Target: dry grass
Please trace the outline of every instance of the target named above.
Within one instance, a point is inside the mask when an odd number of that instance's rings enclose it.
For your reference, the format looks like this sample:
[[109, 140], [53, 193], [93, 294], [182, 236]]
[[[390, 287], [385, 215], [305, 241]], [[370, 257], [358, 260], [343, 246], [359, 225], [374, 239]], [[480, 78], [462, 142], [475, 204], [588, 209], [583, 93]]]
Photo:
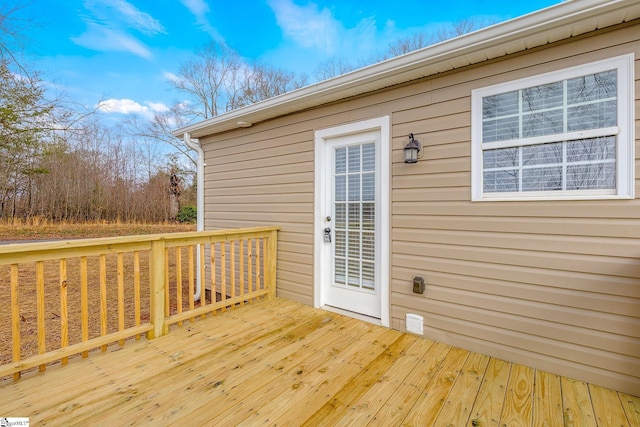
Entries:
[[[194, 225], [160, 224], [110, 224], [104, 223], [82, 224], [6, 224], [0, 224], [0, 241], [21, 241], [49, 239], [67, 239], [181, 232], [196, 230]], [[21, 358], [25, 358], [37, 354], [37, 316], [35, 276], [35, 263], [20, 265], [19, 282], [21, 329]], [[45, 266], [45, 303], [46, 345], [47, 349], [59, 348], [61, 342], [60, 261], [46, 261]], [[69, 344], [82, 341], [82, 334], [80, 308], [80, 259], [69, 259], [67, 267], [67, 279], [69, 334]], [[90, 318], [88, 334], [90, 338], [101, 335], [99, 284], [99, 257], [88, 257], [89, 307]], [[108, 255], [107, 260], [107, 305], [109, 313], [106, 333], [118, 331], [117, 255]], [[125, 291], [124, 306], [125, 328], [135, 325], [133, 278], [133, 253], [124, 253]], [[10, 325], [11, 311], [6, 304], [0, 311], [0, 364], [11, 362], [12, 339]], [[141, 322], [145, 323], [149, 317], [149, 270], [148, 253], [140, 252], [141, 299]], [[0, 301], [10, 302], [9, 266], [1, 266], [0, 271]], [[175, 277], [170, 277], [170, 288], [173, 304], [172, 311], [176, 310], [175, 299], [177, 284]], [[183, 295], [183, 307], [188, 306], [188, 281], [185, 276], [182, 281]], [[175, 254], [170, 255], [171, 271], [175, 271]], [[183, 271], [187, 272], [186, 255], [183, 253]]]
[[169, 233], [191, 231], [195, 231], [195, 224], [162, 223], [156, 224], [109, 222], [75, 223], [60, 222], [54, 223], [48, 220], [35, 217], [27, 221], [19, 219], [8, 221], [0, 221], [0, 241], [18, 241], [85, 238], [106, 237]]

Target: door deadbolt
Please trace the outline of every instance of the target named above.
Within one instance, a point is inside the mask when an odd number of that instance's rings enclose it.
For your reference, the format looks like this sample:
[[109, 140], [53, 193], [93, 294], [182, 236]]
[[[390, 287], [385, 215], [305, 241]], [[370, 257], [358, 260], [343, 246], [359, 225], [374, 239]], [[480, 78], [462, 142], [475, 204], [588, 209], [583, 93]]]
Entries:
[[328, 227], [324, 229], [324, 242], [327, 243], [331, 243], [331, 228]]

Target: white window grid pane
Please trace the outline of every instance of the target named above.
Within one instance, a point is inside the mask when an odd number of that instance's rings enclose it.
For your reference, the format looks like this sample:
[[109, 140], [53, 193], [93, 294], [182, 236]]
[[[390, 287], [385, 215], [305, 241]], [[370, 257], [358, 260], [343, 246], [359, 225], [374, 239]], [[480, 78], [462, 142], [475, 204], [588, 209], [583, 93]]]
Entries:
[[[482, 144], [495, 143], [482, 151], [483, 179], [483, 191], [487, 193], [570, 190], [616, 189], [616, 152], [617, 138], [613, 135], [575, 141], [521, 145], [518, 140], [556, 134], [560, 140], [565, 133], [596, 129], [615, 128], [617, 124], [617, 92], [616, 69], [601, 72], [485, 97], [483, 97]], [[504, 148], [494, 148], [496, 142], [501, 142]], [[518, 107], [514, 116], [516, 98]]]
[[609, 163], [583, 164], [576, 164], [567, 167], [567, 190], [588, 189], [608, 189], [615, 188], [616, 174], [616, 170], [615, 163], [607, 162]]
[[[587, 139], [520, 147], [503, 149], [487, 150], [484, 154], [492, 157], [485, 164], [497, 165], [497, 167], [485, 167], [483, 173], [483, 191], [492, 193], [511, 192], [576, 190], [615, 189], [616, 181], [616, 159], [615, 155], [616, 137], [602, 137]], [[501, 157], [500, 151], [505, 151], [508, 161], [495, 161]], [[510, 164], [511, 160], [518, 161], [515, 168]]]
[[[615, 126], [617, 122], [617, 79], [615, 70], [608, 70], [575, 78], [526, 88], [501, 94], [493, 95], [483, 98], [482, 127], [482, 143], [513, 140], [543, 135], [560, 135], [569, 131], [593, 129]], [[580, 120], [585, 117], [589, 119]]]

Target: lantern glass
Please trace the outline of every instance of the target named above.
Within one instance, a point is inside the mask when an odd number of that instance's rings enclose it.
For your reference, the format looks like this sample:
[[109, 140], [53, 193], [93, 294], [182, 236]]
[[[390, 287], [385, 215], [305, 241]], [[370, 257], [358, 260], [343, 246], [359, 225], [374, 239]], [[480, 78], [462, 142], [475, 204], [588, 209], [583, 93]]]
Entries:
[[405, 163], [415, 163], [417, 162], [418, 152], [419, 151], [417, 147], [413, 146], [409, 147], [405, 147], [404, 151], [405, 155]]
[[421, 146], [420, 142], [415, 139], [413, 133], [409, 133], [409, 142], [404, 146], [405, 163], [416, 163], [418, 160], [418, 155], [422, 147]]

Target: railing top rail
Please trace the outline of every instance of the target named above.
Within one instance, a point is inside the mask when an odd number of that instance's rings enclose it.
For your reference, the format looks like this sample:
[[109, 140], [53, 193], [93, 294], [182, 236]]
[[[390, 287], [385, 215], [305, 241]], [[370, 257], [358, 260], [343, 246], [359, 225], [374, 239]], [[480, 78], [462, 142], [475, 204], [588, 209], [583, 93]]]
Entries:
[[182, 244], [204, 243], [214, 241], [221, 241], [245, 238], [265, 237], [271, 232], [278, 230], [282, 227], [274, 226], [258, 227], [189, 232], [157, 234], [64, 240], [19, 243], [0, 245], [0, 265], [5, 265], [19, 261], [24, 262], [23, 258], [38, 259], [58, 258], [68, 256], [80, 256], [82, 251], [114, 252], [123, 251], [146, 250], [150, 248], [151, 242], [163, 240], [167, 246], [176, 246]]

